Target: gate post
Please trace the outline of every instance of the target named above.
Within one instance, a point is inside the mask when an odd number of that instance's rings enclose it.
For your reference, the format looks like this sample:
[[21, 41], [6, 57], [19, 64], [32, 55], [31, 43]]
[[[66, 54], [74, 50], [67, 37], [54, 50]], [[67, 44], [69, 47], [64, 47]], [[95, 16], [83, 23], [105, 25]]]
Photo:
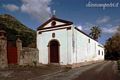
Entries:
[[18, 57], [18, 64], [21, 65], [20, 54], [21, 56], [22, 48], [22, 42], [19, 37], [18, 35], [17, 37], [16, 44]]
[[7, 40], [5, 36], [6, 32], [4, 30], [0, 29], [0, 68], [4, 68], [8, 66], [7, 55]]

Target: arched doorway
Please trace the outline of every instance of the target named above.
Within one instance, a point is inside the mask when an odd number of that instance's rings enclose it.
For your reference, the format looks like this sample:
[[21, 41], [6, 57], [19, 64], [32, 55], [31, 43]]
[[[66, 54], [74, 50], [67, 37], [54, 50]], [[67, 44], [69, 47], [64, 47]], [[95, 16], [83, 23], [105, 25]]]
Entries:
[[49, 44], [49, 62], [52, 63], [59, 63], [59, 42], [56, 40], [51, 40]]

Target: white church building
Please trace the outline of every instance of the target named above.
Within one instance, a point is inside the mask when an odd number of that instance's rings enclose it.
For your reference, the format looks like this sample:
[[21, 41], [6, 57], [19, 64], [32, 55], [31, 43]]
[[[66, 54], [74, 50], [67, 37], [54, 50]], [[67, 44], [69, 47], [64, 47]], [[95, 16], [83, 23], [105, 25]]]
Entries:
[[60, 65], [68, 65], [72, 66], [78, 64], [80, 64], [84, 62], [89, 62], [100, 61], [104, 60], [104, 49], [103, 45], [102, 45], [93, 39], [88, 35], [73, 25], [73, 22], [68, 21], [57, 18], [54, 15], [53, 17], [44, 23], [39, 27], [38, 26], [37, 33], [37, 47], [39, 51], [39, 63], [44, 64], [51, 64], [56, 63]]

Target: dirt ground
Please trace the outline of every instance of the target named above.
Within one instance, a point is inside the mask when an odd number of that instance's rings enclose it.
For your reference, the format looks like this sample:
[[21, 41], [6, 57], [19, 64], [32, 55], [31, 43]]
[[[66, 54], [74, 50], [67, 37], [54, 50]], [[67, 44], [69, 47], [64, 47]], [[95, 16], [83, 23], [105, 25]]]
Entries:
[[105, 61], [101, 62], [89, 65], [84, 66], [77, 68], [73, 68], [73, 69], [57, 66], [49, 65], [45, 66], [33, 67], [28, 66], [24, 67], [18, 66], [14, 66], [4, 69], [0, 69], [0, 80], [120, 80], [120, 76], [117, 74], [116, 63], [117, 62], [108, 61]]
[[120, 80], [120, 74], [118, 74], [117, 67], [117, 63], [114, 61], [109, 61], [105, 62], [103, 65], [99, 65], [85, 72], [84, 72], [75, 79], [73, 80]]
[[0, 80], [29, 80], [30, 79], [31, 80], [33, 78], [37, 78], [35, 77], [47, 75], [54, 73], [57, 73], [68, 70], [67, 68], [60, 67], [56, 66], [52, 66], [50, 65], [48, 66], [41, 66], [37, 67], [23, 66], [25, 67], [19, 66], [12, 66], [8, 68], [2, 69], [0, 69]]

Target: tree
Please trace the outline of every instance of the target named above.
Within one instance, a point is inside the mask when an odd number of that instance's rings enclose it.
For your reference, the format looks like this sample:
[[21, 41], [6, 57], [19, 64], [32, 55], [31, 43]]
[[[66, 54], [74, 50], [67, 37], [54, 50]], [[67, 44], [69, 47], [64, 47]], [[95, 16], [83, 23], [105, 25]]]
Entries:
[[90, 29], [91, 31], [89, 35], [93, 38], [93, 39], [98, 40], [98, 39], [101, 35], [102, 30], [97, 26], [95, 26]]
[[0, 29], [7, 31], [6, 32], [6, 36], [8, 41], [12, 41], [15, 42], [17, 38], [16, 34], [17, 35], [19, 35], [19, 37], [22, 41], [23, 45], [21, 46], [25, 47], [29, 47], [30, 44], [30, 47], [36, 47], [31, 45], [36, 44], [36, 32], [33, 30], [24, 25], [14, 17], [8, 14], [3, 14], [1, 15], [0, 16]]
[[105, 46], [106, 56], [104, 56], [108, 59], [120, 59], [120, 26], [119, 26], [116, 32], [112, 37], [107, 40]]

